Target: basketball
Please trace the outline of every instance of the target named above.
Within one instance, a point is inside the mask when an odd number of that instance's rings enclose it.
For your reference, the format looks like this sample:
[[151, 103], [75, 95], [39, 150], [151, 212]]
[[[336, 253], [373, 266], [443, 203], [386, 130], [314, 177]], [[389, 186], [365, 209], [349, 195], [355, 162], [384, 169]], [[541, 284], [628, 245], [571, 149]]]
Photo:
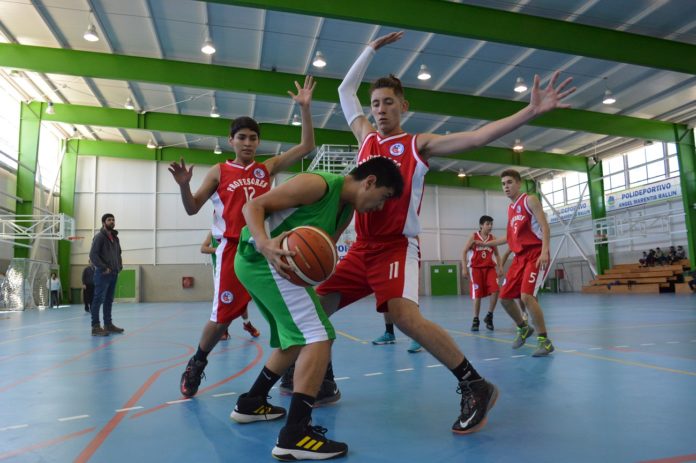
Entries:
[[308, 226], [300, 226], [293, 229], [282, 241], [282, 249], [295, 252], [295, 256], [290, 256], [281, 258], [293, 269], [288, 273], [293, 284], [304, 287], [317, 285], [328, 278], [334, 271], [338, 258], [336, 247], [331, 237], [319, 228]]

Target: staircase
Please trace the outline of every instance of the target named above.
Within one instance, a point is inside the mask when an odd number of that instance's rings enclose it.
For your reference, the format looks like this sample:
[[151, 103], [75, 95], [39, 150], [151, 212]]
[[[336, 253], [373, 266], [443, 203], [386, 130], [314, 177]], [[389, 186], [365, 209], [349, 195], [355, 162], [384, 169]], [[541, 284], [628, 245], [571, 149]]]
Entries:
[[644, 267], [639, 264], [619, 264], [609, 269], [602, 275], [597, 275], [595, 279], [590, 281], [582, 290], [583, 293], [617, 294], [638, 293], [659, 293], [664, 292], [691, 293], [683, 273], [690, 268], [690, 261], [683, 260], [672, 265]]

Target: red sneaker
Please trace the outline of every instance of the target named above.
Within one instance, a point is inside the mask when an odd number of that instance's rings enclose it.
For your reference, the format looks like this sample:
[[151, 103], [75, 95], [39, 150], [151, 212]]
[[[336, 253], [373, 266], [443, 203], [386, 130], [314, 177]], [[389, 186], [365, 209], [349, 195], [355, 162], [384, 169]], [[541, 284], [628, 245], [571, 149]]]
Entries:
[[256, 338], [260, 336], [260, 332], [252, 325], [250, 321], [248, 322], [243, 323], [243, 329], [248, 332], [251, 336]]

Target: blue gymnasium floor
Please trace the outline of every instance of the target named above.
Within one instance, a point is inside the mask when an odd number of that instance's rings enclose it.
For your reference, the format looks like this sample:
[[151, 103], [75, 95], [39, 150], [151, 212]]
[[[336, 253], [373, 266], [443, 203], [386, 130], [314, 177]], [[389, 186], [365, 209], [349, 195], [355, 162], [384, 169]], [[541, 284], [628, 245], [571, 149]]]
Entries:
[[[543, 295], [542, 302], [557, 351], [549, 358], [530, 358], [531, 346], [511, 351], [512, 323], [498, 306], [495, 332], [469, 333], [470, 301], [462, 297], [423, 298], [421, 307], [426, 316], [446, 326], [480, 372], [500, 387], [501, 396], [482, 432], [461, 436], [449, 431], [460, 410], [454, 377], [427, 353], [407, 354], [408, 340], [399, 334], [397, 345], [373, 346], [368, 342], [384, 328], [369, 299], [336, 315], [333, 320], [340, 334], [334, 349], [334, 364], [343, 398], [338, 404], [315, 410], [314, 422], [329, 428], [329, 437], [348, 442], [351, 451], [343, 461], [360, 462], [647, 462], [676, 463], [696, 460], [696, 297], [690, 296]], [[231, 328], [232, 340], [220, 343], [211, 356], [202, 388], [195, 400], [180, 401], [177, 382], [209, 313], [208, 303], [116, 304], [113, 320], [126, 329], [126, 335], [97, 338], [90, 337], [89, 316], [78, 306], [21, 313], [0, 313], [0, 460], [28, 462], [155, 462], [276, 461], [269, 455], [282, 422], [238, 425], [227, 418], [238, 395], [250, 386], [269, 352], [266, 324], [252, 308], [252, 319], [263, 333], [257, 342], [250, 340], [237, 321]], [[287, 406], [290, 399], [272, 391], [273, 402]]]

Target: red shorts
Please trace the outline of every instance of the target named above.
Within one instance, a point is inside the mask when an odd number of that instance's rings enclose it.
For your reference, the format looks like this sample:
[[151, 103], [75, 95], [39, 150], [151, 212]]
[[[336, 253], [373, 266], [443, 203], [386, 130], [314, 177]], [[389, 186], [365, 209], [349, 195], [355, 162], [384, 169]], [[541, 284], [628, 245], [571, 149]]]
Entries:
[[341, 296], [339, 309], [373, 293], [377, 300], [377, 312], [388, 312], [387, 302], [392, 299], [405, 298], [418, 304], [418, 293], [420, 254], [418, 240], [401, 236], [395, 239], [375, 241], [357, 241], [352, 245], [347, 254], [338, 264], [335, 273], [326, 281], [315, 289], [320, 296], [338, 292]]
[[223, 238], [216, 250], [216, 266], [214, 276], [214, 296], [211, 316], [210, 320], [217, 323], [229, 323], [245, 312], [251, 299], [248, 293], [237, 277], [234, 268], [234, 262], [238, 244], [238, 240], [232, 240], [227, 238]]
[[540, 271], [536, 264], [538, 259], [541, 254], [541, 247], [535, 247], [518, 254], [516, 254], [503, 282], [500, 294], [500, 299], [516, 299], [521, 297], [521, 294], [527, 294], [535, 296], [545, 277], [545, 271]]
[[470, 285], [470, 293], [472, 299], [480, 299], [489, 296], [494, 293], [498, 292], [499, 288], [497, 278], [496, 267], [469, 267]]

